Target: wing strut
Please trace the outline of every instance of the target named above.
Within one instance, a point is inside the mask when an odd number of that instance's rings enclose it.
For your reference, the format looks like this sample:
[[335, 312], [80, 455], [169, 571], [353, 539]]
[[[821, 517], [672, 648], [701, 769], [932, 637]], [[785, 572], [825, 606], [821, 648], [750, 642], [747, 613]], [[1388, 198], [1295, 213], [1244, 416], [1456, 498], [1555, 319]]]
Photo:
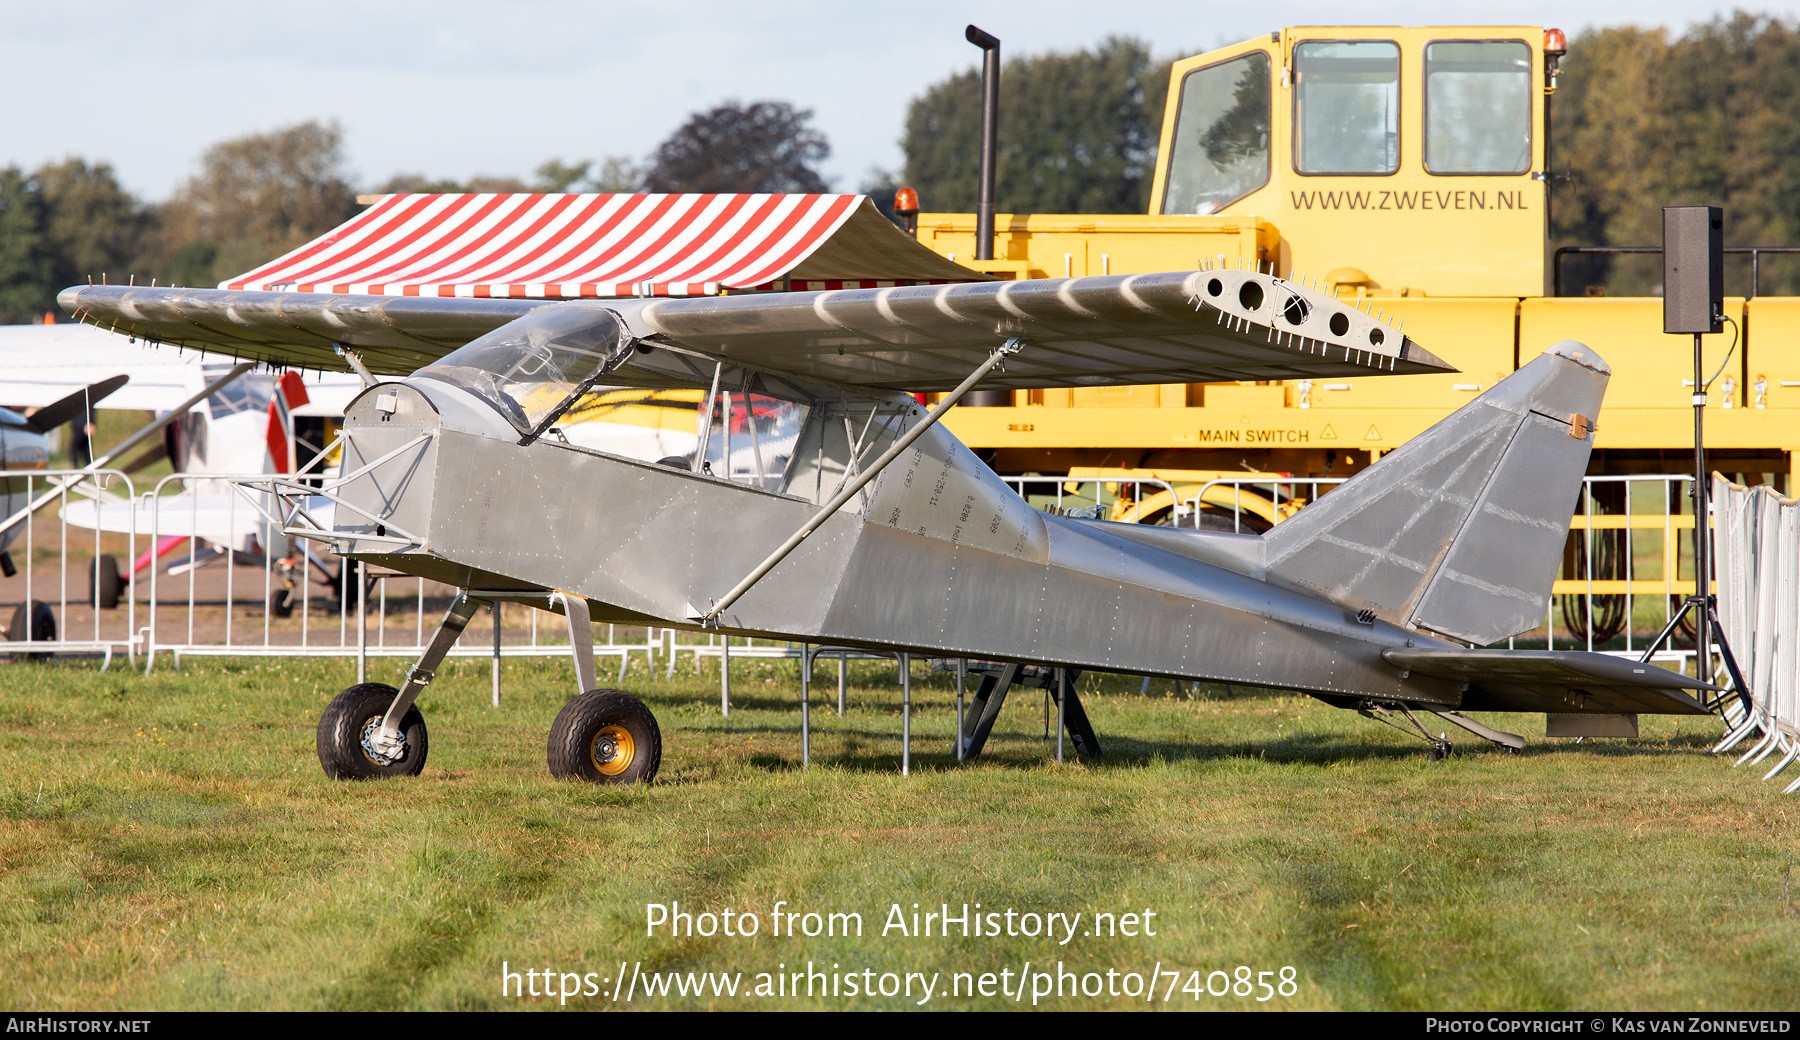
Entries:
[[[986, 360], [938, 403], [925, 418], [904, 434], [866, 470], [848, 483], [807, 522], [707, 611], [696, 618], [703, 626], [709, 623], [716, 625], [718, 616], [767, 574], [840, 508], [901, 455], [984, 377], [1008, 357], [1018, 353], [1024, 346], [1024, 341], [1014, 336], [994, 349]], [[718, 375], [715, 371], [713, 391], [716, 395]]]

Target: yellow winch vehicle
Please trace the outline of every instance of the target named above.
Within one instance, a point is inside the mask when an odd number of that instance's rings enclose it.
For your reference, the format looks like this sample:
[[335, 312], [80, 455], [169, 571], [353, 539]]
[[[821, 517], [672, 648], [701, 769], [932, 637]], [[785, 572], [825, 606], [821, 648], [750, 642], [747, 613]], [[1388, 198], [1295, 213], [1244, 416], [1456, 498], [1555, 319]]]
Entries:
[[[1692, 339], [1662, 334], [1661, 298], [1560, 298], [1549, 243], [1549, 125], [1564, 34], [1536, 26], [1292, 28], [1177, 62], [1173, 68], [1148, 215], [997, 214], [991, 261], [977, 260], [976, 215], [921, 212], [917, 239], [960, 263], [1006, 277], [1033, 278], [1163, 271], [1221, 265], [1254, 267], [1358, 301], [1404, 322], [1404, 332], [1461, 370], [1457, 374], [1269, 383], [1187, 384], [1031, 391], [989, 395], [984, 407], [959, 406], [945, 421], [1002, 474], [1065, 477], [1107, 501], [1106, 487], [1131, 486], [1131, 496], [1110, 498], [1112, 519], [1181, 524], [1183, 502], [1206, 488], [1187, 524], [1221, 511], [1256, 530], [1278, 521], [1329, 483], [1272, 492], [1208, 483], [1229, 477], [1343, 478], [1414, 436], [1557, 341], [1575, 338], [1595, 348], [1613, 367], [1590, 473], [1616, 476], [1583, 496], [1560, 593], [1686, 594], [1677, 546], [1686, 496], [1634, 485], [1631, 476], [1692, 472]], [[1706, 368], [1721, 368], [1708, 389], [1705, 433], [1714, 469], [1784, 486], [1800, 441], [1800, 299], [1759, 297], [1727, 298], [1728, 332], [1706, 338]], [[1585, 607], [1564, 617], [1577, 635], [1610, 638], [1623, 624], [1592, 622]], [[1640, 529], [1665, 543], [1649, 554], [1667, 568], [1647, 575], [1643, 538], [1625, 552], [1621, 538]], [[1604, 535], [1596, 560], [1588, 524]]]

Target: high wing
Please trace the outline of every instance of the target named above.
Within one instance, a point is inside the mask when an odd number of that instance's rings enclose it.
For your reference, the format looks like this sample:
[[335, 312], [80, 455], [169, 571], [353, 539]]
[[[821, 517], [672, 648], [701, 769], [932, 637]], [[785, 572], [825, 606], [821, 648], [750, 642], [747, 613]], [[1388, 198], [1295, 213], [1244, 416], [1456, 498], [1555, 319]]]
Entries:
[[[855, 389], [930, 392], [951, 389], [1005, 339], [1019, 337], [1030, 346], [982, 383], [990, 389], [1018, 389], [1453, 371], [1451, 367], [1372, 315], [1304, 286], [1255, 271], [1219, 270], [1069, 279], [608, 301], [647, 348], [607, 378], [611, 384], [659, 387], [708, 385], [716, 363]], [[532, 300], [366, 296], [86, 286], [64, 290], [58, 301], [83, 321], [150, 341], [196, 345], [278, 365], [343, 370], [336, 344], [358, 351], [373, 372], [405, 374], [526, 313], [559, 304]]]
[[[126, 336], [107, 335], [107, 329], [78, 324], [0, 326], [0, 404], [22, 408], [43, 407], [89, 387], [102, 374], [127, 376], [129, 380], [113, 393], [91, 400], [94, 408], [165, 412], [187, 399], [209, 382], [202, 367], [208, 362], [229, 364], [229, 355], [206, 355], [188, 351], [157, 350], [148, 343], [131, 343]], [[335, 376], [308, 380], [309, 404], [292, 409], [295, 415], [342, 415], [344, 405], [362, 386], [357, 378]]]
[[1419, 648], [1385, 650], [1382, 655], [1390, 664], [1426, 675], [1470, 682], [1460, 710], [1565, 713], [1643, 713], [1709, 715], [1709, 711], [1685, 691], [1718, 691], [1719, 687], [1650, 665], [1594, 652]]

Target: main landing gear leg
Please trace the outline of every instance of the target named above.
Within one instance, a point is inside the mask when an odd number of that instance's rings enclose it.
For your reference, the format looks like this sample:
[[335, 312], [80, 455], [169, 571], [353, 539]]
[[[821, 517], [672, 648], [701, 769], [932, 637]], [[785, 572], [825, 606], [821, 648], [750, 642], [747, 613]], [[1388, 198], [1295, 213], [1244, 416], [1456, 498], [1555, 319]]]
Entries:
[[464, 591], [456, 595], [429, 645], [399, 690], [381, 683], [361, 683], [340, 693], [322, 713], [317, 732], [317, 752], [325, 773], [335, 779], [358, 779], [382, 776], [415, 775], [422, 771], [428, 749], [428, 738], [422, 715], [413, 704], [475, 613], [478, 604]]
[[585, 598], [556, 591], [551, 598], [552, 606], [563, 606], [571, 643], [576, 674], [578, 695], [598, 688], [593, 653], [593, 635], [590, 611]]
[[577, 695], [565, 705], [553, 723], [547, 741], [548, 769], [554, 777], [604, 784], [625, 784], [651, 781], [660, 767], [661, 747], [660, 729], [653, 715], [640, 700], [621, 690], [598, 690], [593, 654], [593, 631], [588, 603], [584, 597], [557, 591], [551, 598], [552, 607], [561, 607], [566, 617], [576, 674]]

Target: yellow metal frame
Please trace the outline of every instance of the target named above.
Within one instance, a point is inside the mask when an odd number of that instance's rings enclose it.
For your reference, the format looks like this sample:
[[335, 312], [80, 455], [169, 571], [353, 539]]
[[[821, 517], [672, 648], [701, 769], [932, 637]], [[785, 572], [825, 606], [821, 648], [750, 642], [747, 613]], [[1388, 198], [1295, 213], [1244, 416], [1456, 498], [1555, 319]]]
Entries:
[[[1113, 519], [1139, 522], [1190, 498], [1209, 479], [1256, 476], [1254, 468], [1347, 476], [1420, 433], [1559, 341], [1578, 339], [1610, 364], [1613, 374], [1594, 440], [1600, 472], [1661, 472], [1691, 450], [1692, 340], [1661, 333], [1661, 298], [1551, 298], [1545, 155], [1546, 103], [1553, 91], [1540, 26], [1296, 27], [1184, 59], [1173, 66], [1148, 215], [1000, 214], [992, 262], [977, 263], [973, 214], [922, 213], [917, 237], [942, 255], [1009, 278], [1037, 278], [1252, 266], [1307, 283], [1377, 311], [1459, 371], [1441, 375], [1017, 391], [1010, 407], [958, 407], [943, 420], [970, 447], [993, 452], [997, 468], [1113, 479], [1159, 479], [1177, 489], [1113, 505]], [[1707, 393], [1706, 443], [1727, 472], [1800, 473], [1800, 298], [1729, 299], [1725, 308], [1734, 326], [1705, 340], [1705, 370], [1721, 373]], [[1294, 48], [1310, 40], [1391, 40], [1400, 48], [1399, 170], [1380, 176], [1301, 176], [1294, 163]], [[1444, 175], [1424, 168], [1424, 57], [1430, 43], [1446, 40], [1518, 40], [1528, 45], [1531, 106], [1529, 169], [1516, 175]], [[1185, 75], [1255, 51], [1271, 59], [1270, 172], [1265, 185], [1208, 215], [1163, 214]], [[1624, 528], [1666, 531], [1662, 580], [1557, 580], [1557, 595], [1689, 595], [1695, 583], [1676, 581], [1677, 532], [1692, 530], [1692, 516], [1574, 517], [1574, 530]], [[1240, 503], [1265, 523], [1279, 522], [1289, 510], [1245, 490]], [[1229, 509], [1235, 489], [1213, 488], [1205, 503]]]

